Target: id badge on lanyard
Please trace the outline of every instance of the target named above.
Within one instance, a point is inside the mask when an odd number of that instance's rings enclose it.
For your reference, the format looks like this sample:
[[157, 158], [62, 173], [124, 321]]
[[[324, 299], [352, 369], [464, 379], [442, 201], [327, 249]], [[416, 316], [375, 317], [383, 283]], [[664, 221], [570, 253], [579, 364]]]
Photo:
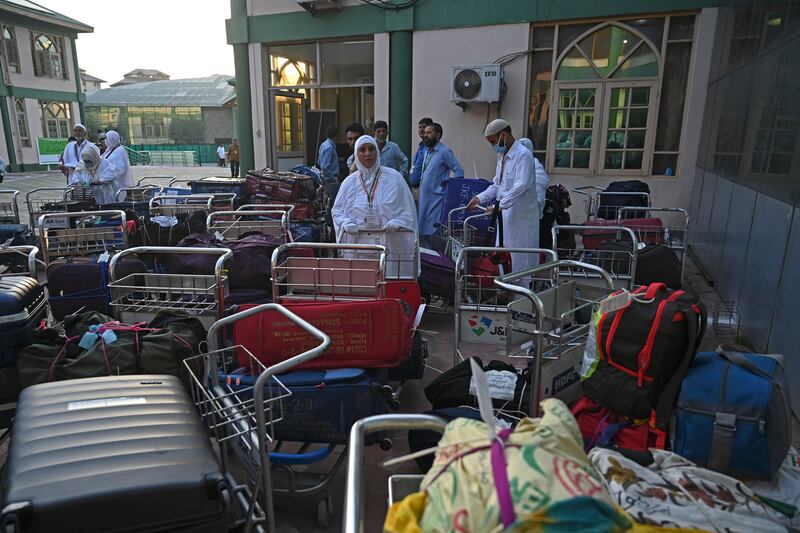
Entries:
[[381, 218], [373, 203], [377, 186], [380, 178], [380, 171], [379, 169], [372, 184], [371, 188], [367, 188], [362, 176], [359, 175], [360, 182], [367, 198], [368, 204], [368, 209], [362, 221], [362, 228], [367, 229], [379, 230], [381, 227]]
[[381, 229], [381, 218], [373, 206], [370, 205], [367, 212], [364, 216], [363, 223], [363, 227], [366, 229]]

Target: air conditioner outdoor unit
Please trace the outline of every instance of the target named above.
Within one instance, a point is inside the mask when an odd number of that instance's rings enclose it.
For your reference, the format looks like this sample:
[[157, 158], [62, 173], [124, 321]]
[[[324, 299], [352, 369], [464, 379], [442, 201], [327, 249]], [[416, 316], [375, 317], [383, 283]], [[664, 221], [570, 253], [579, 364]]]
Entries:
[[500, 65], [493, 64], [485, 65], [451, 66], [451, 102], [496, 102], [500, 100], [502, 71]]

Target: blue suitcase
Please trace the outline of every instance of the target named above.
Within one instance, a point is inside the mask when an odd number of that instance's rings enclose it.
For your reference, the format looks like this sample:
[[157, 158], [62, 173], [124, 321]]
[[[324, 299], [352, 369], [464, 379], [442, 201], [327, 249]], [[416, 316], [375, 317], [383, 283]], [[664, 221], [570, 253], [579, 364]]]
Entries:
[[[274, 435], [275, 440], [329, 444], [347, 444], [350, 429], [355, 422], [362, 418], [386, 412], [386, 398], [381, 389], [386, 382], [386, 370], [369, 370], [352, 369], [298, 371], [278, 376], [281, 382], [291, 391], [291, 395], [282, 401], [283, 419], [274, 425]], [[221, 376], [233, 389], [251, 387], [257, 377], [240, 375]], [[282, 393], [276, 386], [271, 392], [277, 396]]]
[[295, 242], [319, 242], [320, 238], [320, 230], [318, 224], [311, 222], [291, 222], [291, 232]]

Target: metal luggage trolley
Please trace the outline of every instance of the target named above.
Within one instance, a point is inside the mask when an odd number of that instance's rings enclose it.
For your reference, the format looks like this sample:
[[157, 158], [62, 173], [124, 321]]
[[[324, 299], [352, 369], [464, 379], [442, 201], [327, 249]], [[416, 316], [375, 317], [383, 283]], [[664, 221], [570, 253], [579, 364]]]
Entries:
[[236, 210], [238, 211], [217, 211], [209, 214], [206, 223], [208, 233], [218, 233], [225, 238], [238, 238], [245, 233], [257, 232], [272, 236], [286, 243], [292, 240], [286, 211], [268, 210], [248, 211]]
[[479, 246], [486, 243], [478, 243], [477, 238], [481, 235], [475, 223], [480, 219], [487, 218], [492, 216], [486, 208], [479, 206], [475, 209], [479, 213], [463, 217], [463, 220], [459, 220], [461, 217], [459, 213], [467, 214], [467, 207], [460, 207], [449, 211], [446, 226], [440, 226], [441, 232], [446, 241], [445, 254], [449, 256], [453, 262], [456, 262], [463, 248], [470, 247]]
[[235, 194], [230, 194], [196, 195], [159, 195], [152, 197], [149, 201], [149, 208], [151, 216], [156, 216], [163, 215], [172, 216], [200, 211], [210, 213], [214, 211], [214, 202], [225, 201], [224, 210], [233, 210]]
[[[227, 276], [223, 275], [224, 263], [233, 256], [232, 250], [224, 248], [202, 248], [145, 246], [123, 250], [112, 257], [109, 265], [111, 300], [110, 304], [119, 320], [126, 323], [150, 322], [159, 310], [180, 310], [196, 316], [207, 328], [221, 317], [224, 309], [224, 300], [228, 293]], [[115, 266], [122, 258], [133, 254], [156, 254], [161, 256], [169, 254], [200, 255], [218, 255], [213, 274], [203, 275], [191, 275], [179, 273], [136, 273], [117, 279]]]
[[[106, 210], [68, 213], [55, 213], [40, 215], [38, 223], [44, 261], [47, 266], [59, 259], [68, 261], [74, 258], [98, 255], [106, 252], [110, 254], [127, 248], [126, 214], [120, 210]], [[51, 220], [59, 220], [57, 224], [49, 222]]]
[[[508, 274], [495, 278], [494, 285], [519, 297], [508, 304], [506, 314], [506, 339], [505, 356], [511, 360], [532, 361], [531, 378], [532, 393], [528, 412], [533, 416], [537, 415], [540, 401], [546, 397], [558, 397], [568, 403], [577, 399], [581, 393], [578, 373], [589, 334], [591, 318], [596, 306], [615, 290], [611, 275], [595, 265], [567, 260], [543, 264], [525, 271]], [[548, 271], [554, 282], [551, 287], [540, 292], [535, 292], [514, 283], [527, 277]], [[566, 270], [592, 272], [602, 280], [602, 286], [576, 277], [563, 278], [562, 273]], [[521, 404], [517, 410], [524, 411]]]
[[[29, 215], [30, 227], [33, 230], [40, 219], [41, 215], [53, 213], [66, 213], [68, 210], [67, 201], [71, 198], [73, 187], [44, 187], [42, 188], [36, 188], [26, 193], [26, 203]], [[59, 227], [63, 228], [67, 227], [66, 219], [52, 217], [46, 221], [54, 227]]]
[[[371, 434], [378, 432], [396, 430], [408, 431], [413, 430], [425, 430], [443, 433], [446, 426], [446, 421], [436, 416], [420, 414], [387, 414], [368, 417], [359, 421], [352, 427], [349, 440], [350, 444], [348, 460], [345, 501], [345, 508], [342, 529], [343, 533], [362, 533], [365, 529], [365, 473], [364, 464], [365, 460], [364, 447], [365, 438]], [[418, 474], [395, 474], [388, 477], [388, 506], [398, 502], [413, 492], [417, 492], [424, 475]]]
[[18, 201], [17, 199], [20, 193], [18, 190], [6, 189], [0, 189], [0, 224], [20, 224], [20, 219]]
[[161, 188], [168, 186], [174, 181], [176, 180], [176, 176], [158, 175], [152, 176], [147, 176], [140, 178], [137, 182], [136, 186], [143, 186], [146, 184], [157, 186]]
[[[164, 189], [160, 186], [149, 184], [144, 185], [124, 188], [122, 188], [116, 191], [115, 196], [115, 202], [130, 202], [149, 201], [154, 196]], [[123, 192], [127, 195], [124, 200], [120, 199]]]
[[[306, 243], [287, 243], [275, 249], [272, 256], [272, 281], [274, 301], [316, 301], [325, 302], [373, 299], [382, 297], [385, 285], [386, 249], [384, 246], [360, 244]], [[292, 250], [307, 249], [334, 252], [343, 252], [347, 255], [341, 257], [301, 257], [291, 254]]]
[[[681, 266], [681, 282], [684, 278], [687, 250], [689, 215], [685, 209], [679, 208], [635, 207], [618, 207], [617, 226], [624, 225], [635, 232], [639, 243], [650, 244], [656, 244], [666, 246], [673, 250], [679, 258]], [[663, 224], [659, 227], [655, 227], [647, 225], [626, 221], [624, 213], [633, 213], [637, 218], [658, 217]]]
[[[599, 266], [612, 277], [617, 288], [633, 289], [635, 282], [636, 264], [640, 242], [634, 230], [621, 225], [609, 226], [559, 225], [555, 224], [551, 230], [553, 247], [558, 259], [563, 259], [583, 262]], [[560, 274], [564, 276], [575, 276], [594, 280], [598, 283], [602, 284], [601, 276], [589, 271], [579, 272], [564, 270]], [[558, 232], [568, 232], [574, 236], [574, 246], [558, 246]], [[607, 246], [600, 246], [600, 241], [609, 242]]]
[[[220, 443], [220, 459], [231, 480], [228, 452], [233, 452], [246, 472], [247, 479], [244, 484], [233, 483], [237, 500], [243, 512], [241, 527], [245, 531], [275, 531], [276, 525], [273, 501], [272, 469], [269, 462], [270, 455], [279, 453], [274, 447], [273, 425], [282, 419], [282, 402], [291, 397], [291, 391], [282, 383], [277, 375], [291, 371], [295, 367], [319, 356], [327, 350], [331, 342], [328, 336], [281, 305], [275, 304], [264, 304], [216, 321], [210, 328], [208, 335], [210, 349], [207, 353], [184, 361], [191, 377], [192, 393], [199, 410], [211, 434]], [[269, 310], [277, 311], [319, 342], [317, 346], [272, 366], [266, 367], [251, 353], [241, 345], [218, 349], [216, 341], [220, 332], [239, 320]], [[252, 386], [236, 387], [220, 376], [229, 376], [242, 373], [257, 377]]]
[[604, 196], [641, 196], [645, 201], [647, 206], [651, 206], [650, 194], [643, 192], [609, 192], [602, 188], [597, 186], [584, 186], [571, 189], [575, 192], [585, 197], [584, 201], [585, 211], [588, 219], [598, 218], [601, 199]]
[[[37, 271], [36, 269], [38, 261], [37, 256], [39, 252], [39, 248], [35, 246], [23, 245], [19, 246], [0, 247], [0, 256], [12, 256], [12, 262], [15, 258], [18, 260], [19, 268], [13, 268], [0, 272], [0, 278], [10, 276], [25, 276], [37, 279]], [[9, 265], [6, 261], [0, 259], [0, 265]], [[25, 270], [18, 270], [25, 267]]]

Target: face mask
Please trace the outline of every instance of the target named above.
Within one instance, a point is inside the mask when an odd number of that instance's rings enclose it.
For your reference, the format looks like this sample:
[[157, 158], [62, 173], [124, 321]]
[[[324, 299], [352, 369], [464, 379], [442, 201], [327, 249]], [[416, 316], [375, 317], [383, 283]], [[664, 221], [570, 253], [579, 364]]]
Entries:
[[505, 148], [505, 144], [504, 140], [501, 136], [500, 139], [497, 144], [493, 146], [495, 151], [499, 154], [504, 154], [506, 150]]

